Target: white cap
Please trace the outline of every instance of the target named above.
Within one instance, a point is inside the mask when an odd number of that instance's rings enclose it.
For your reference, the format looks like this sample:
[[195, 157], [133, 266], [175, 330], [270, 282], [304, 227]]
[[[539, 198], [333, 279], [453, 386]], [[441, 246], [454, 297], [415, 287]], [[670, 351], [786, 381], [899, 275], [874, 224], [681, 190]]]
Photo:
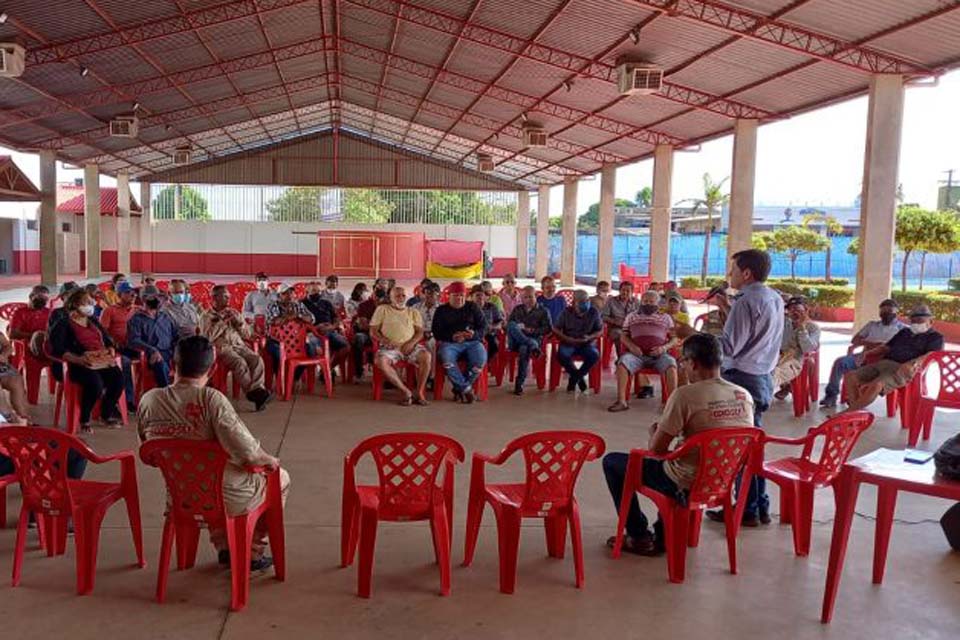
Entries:
[[294, 288], [295, 284], [290, 282], [285, 282], [280, 285], [280, 286], [278, 290], [279, 293], [282, 293], [290, 289]]

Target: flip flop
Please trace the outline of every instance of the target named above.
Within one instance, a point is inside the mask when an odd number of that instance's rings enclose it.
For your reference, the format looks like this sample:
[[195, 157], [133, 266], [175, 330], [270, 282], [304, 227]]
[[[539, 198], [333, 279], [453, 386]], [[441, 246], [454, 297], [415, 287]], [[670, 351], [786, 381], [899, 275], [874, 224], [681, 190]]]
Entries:
[[415, 405], [422, 406], [429, 406], [429, 402], [424, 398], [420, 397], [416, 397], [412, 399]]
[[608, 407], [608, 412], [614, 413], [621, 412], [629, 410], [630, 406], [624, 403], [618, 402]]
[[412, 396], [408, 396], [400, 400], [398, 404], [402, 406], [411, 406], [414, 402], [413, 398]]

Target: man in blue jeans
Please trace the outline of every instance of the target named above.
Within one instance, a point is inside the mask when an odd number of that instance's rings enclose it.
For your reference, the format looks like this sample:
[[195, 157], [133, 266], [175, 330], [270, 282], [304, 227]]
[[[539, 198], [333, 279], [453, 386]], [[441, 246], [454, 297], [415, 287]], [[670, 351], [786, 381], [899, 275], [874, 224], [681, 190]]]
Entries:
[[[454, 282], [447, 287], [449, 302], [438, 307], [434, 314], [431, 329], [434, 338], [437, 342], [437, 358], [453, 388], [454, 400], [471, 405], [475, 400], [473, 386], [482, 372], [487, 360], [487, 354], [483, 343], [486, 327], [483, 312], [476, 304], [467, 301], [466, 288], [464, 282]], [[461, 372], [458, 363], [462, 358], [466, 363], [466, 372]]]
[[[595, 343], [602, 333], [603, 327], [599, 312], [590, 302], [586, 291], [576, 290], [572, 304], [560, 313], [553, 330], [560, 342], [557, 352], [558, 360], [570, 377], [566, 391], [572, 394], [578, 387], [582, 393], [587, 390], [586, 378], [593, 366], [597, 365], [600, 355]], [[575, 356], [583, 360], [579, 370], [574, 361]]]
[[525, 286], [520, 295], [521, 303], [514, 307], [510, 315], [507, 326], [508, 346], [510, 350], [518, 354], [518, 369], [513, 393], [517, 396], [522, 396], [524, 383], [528, 373], [530, 358], [536, 358], [542, 355], [543, 338], [551, 333], [552, 327], [549, 313], [544, 307], [538, 306], [534, 286]]
[[[722, 312], [727, 312], [721, 340], [723, 355], [722, 378], [748, 390], [754, 402], [754, 425], [762, 426], [762, 414], [769, 407], [773, 393], [772, 372], [778, 361], [784, 326], [784, 304], [780, 295], [764, 284], [771, 270], [771, 260], [766, 252], [754, 249], [737, 252], [731, 256], [728, 277], [730, 286], [740, 293], [732, 302], [723, 291], [714, 297]], [[753, 527], [770, 523], [769, 504], [765, 479], [757, 475], [752, 478], [742, 522], [742, 526]], [[707, 511], [707, 516], [713, 521], [723, 521], [723, 510]]]
[[159, 296], [153, 293], [142, 293], [144, 306], [133, 313], [127, 324], [127, 347], [146, 354], [147, 363], [153, 374], [157, 387], [162, 388], [170, 384], [170, 371], [174, 350], [178, 337], [178, 331], [171, 317], [159, 309], [161, 302]]

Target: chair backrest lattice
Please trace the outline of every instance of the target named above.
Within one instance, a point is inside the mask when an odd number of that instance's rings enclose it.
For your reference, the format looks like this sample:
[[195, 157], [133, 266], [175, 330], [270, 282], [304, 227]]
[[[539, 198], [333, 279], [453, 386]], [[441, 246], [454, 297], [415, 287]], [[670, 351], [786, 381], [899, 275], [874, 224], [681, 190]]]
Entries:
[[209, 524], [220, 524], [224, 521], [225, 513], [223, 494], [223, 476], [228, 457], [220, 444], [215, 442], [173, 438], [161, 438], [146, 442], [140, 449], [140, 456], [145, 464], [159, 468], [164, 478], [168, 493], [168, 505], [177, 521], [203, 521]]
[[303, 357], [307, 355], [306, 346], [306, 340], [308, 329], [307, 325], [301, 321], [297, 320], [292, 320], [279, 325], [275, 325], [270, 328], [270, 335], [284, 346], [284, 353], [286, 357]]
[[[857, 411], [837, 414], [818, 426], [810, 429], [807, 434], [809, 438], [801, 454], [802, 458], [818, 465], [812, 480], [817, 484], [829, 484], [838, 476], [843, 465], [849, 457], [861, 434], [872, 425], [874, 418], [873, 414], [863, 411]], [[813, 460], [815, 440], [823, 437], [823, 447], [817, 460]]]
[[706, 431], [689, 438], [674, 454], [680, 457], [696, 449], [698, 453], [698, 466], [696, 475], [689, 489], [688, 502], [691, 506], [714, 506], [720, 504], [732, 489], [735, 479], [747, 461], [762, 433], [759, 429], [752, 427], [734, 427]]
[[19, 309], [28, 307], [28, 304], [20, 302], [13, 302], [11, 303], [7, 303], [0, 305], [0, 319], [8, 322], [12, 319], [14, 315]]
[[[935, 398], [936, 400], [960, 404], [960, 351], [938, 351], [928, 355], [925, 361], [921, 375], [924, 388], [924, 396]], [[928, 374], [934, 366], [939, 372], [939, 387], [935, 394], [930, 394], [926, 388]]]
[[562, 297], [564, 300], [566, 305], [569, 306], [573, 304], [574, 299], [574, 295], [577, 290], [571, 289], [561, 289], [556, 292], [558, 296]]
[[20, 484], [24, 503], [31, 511], [52, 516], [70, 515], [72, 506], [67, 474], [67, 458], [69, 450], [73, 447], [85, 449], [84, 444], [68, 434], [53, 429], [32, 427], [0, 427], [0, 446], [13, 461]]

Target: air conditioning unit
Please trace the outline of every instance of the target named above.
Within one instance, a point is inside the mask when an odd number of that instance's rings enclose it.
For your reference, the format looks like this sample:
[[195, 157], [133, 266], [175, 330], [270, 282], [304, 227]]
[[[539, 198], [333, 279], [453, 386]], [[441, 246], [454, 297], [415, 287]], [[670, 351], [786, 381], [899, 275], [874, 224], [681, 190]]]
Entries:
[[660, 90], [663, 79], [663, 69], [646, 63], [630, 62], [624, 62], [617, 66], [619, 90], [620, 94], [625, 96], [639, 94], [643, 95], [656, 93]]
[[492, 156], [484, 153], [477, 153], [477, 166], [479, 171], [487, 173], [494, 171], [496, 165]]
[[188, 146], [181, 147], [177, 147], [174, 152], [173, 161], [175, 165], [187, 165], [191, 163], [192, 157], [192, 149]]
[[525, 126], [523, 129], [523, 141], [525, 147], [546, 147], [549, 135], [542, 127], [536, 126]]
[[134, 115], [126, 115], [124, 116], [119, 116], [110, 121], [110, 136], [115, 137], [132, 138], [136, 138], [138, 134], [139, 124], [138, 118]]
[[0, 77], [16, 78], [23, 74], [25, 67], [25, 49], [20, 45], [13, 43], [0, 43]]

